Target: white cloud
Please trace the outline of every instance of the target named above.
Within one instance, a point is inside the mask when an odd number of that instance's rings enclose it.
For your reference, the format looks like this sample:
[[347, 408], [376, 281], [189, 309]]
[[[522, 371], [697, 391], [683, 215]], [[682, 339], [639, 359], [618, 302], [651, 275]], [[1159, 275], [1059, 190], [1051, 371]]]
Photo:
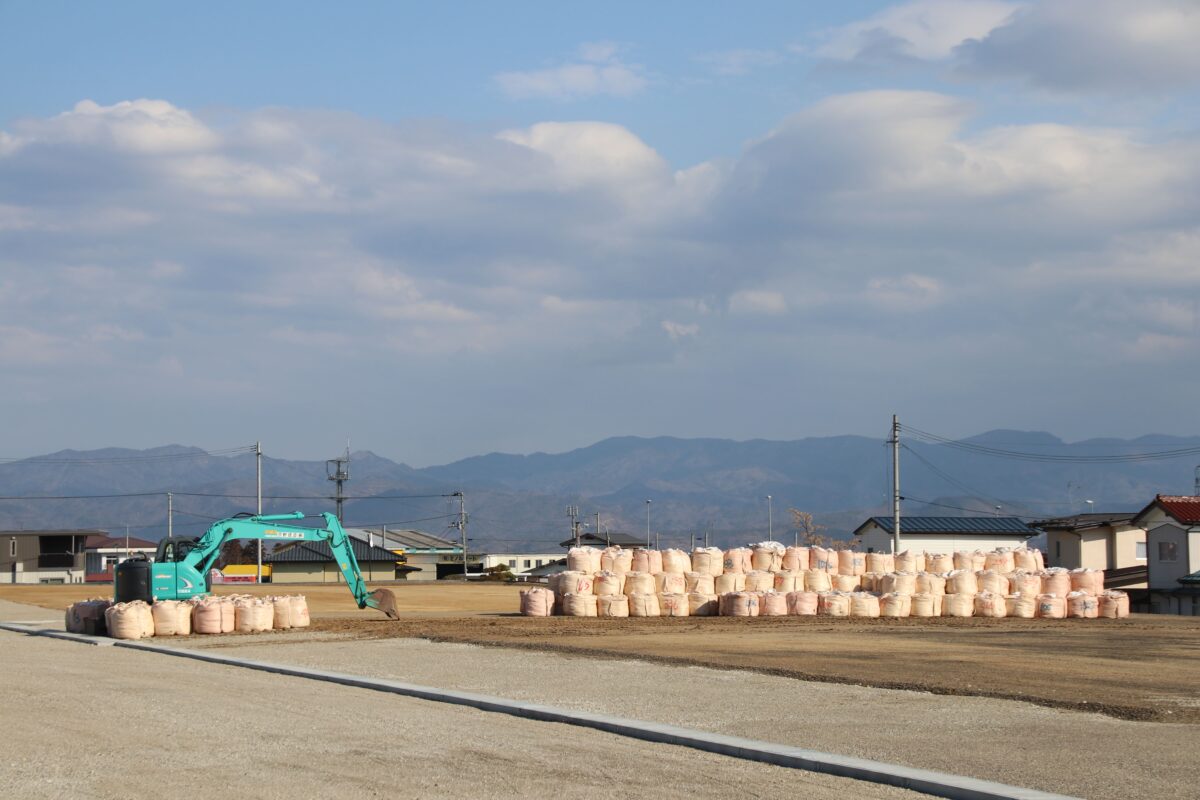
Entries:
[[845, 61], [905, 58], [925, 60], [938, 60], [948, 58], [957, 46], [968, 40], [982, 38], [1010, 17], [1022, 4], [997, 0], [915, 0], [908, 3], [889, 7], [864, 20], [835, 29], [826, 34], [824, 42], [812, 50], [816, 56]]
[[545, 98], [562, 101], [602, 95], [626, 97], [639, 93], [647, 86], [648, 81], [642, 68], [635, 64], [626, 64], [620, 59], [618, 46], [610, 42], [581, 44], [578, 55], [579, 60], [537, 70], [504, 72], [493, 77], [504, 93], [514, 99]]
[[696, 60], [708, 66], [715, 74], [730, 76], [746, 75], [755, 70], [780, 64], [786, 59], [783, 54], [774, 50], [758, 49], [735, 49], [705, 53], [697, 56]]
[[870, 280], [867, 285], [867, 297], [873, 304], [892, 311], [911, 312], [926, 310], [938, 304], [943, 298], [944, 288], [940, 282], [932, 277], [916, 274], [907, 274], [899, 277], [877, 277]]
[[1023, 9], [1005, 24], [964, 44], [959, 50], [960, 72], [969, 76], [1020, 79], [1039, 87], [1060, 91], [1097, 90], [1163, 92], [1173, 87], [1200, 85], [1200, 5], [1190, 0], [1046, 0]]
[[785, 314], [788, 309], [787, 302], [781, 293], [775, 291], [746, 289], [735, 292], [729, 299], [729, 310], [734, 314], [774, 315]]
[[678, 341], [686, 337], [693, 337], [699, 334], [700, 330], [699, 324], [689, 324], [681, 323], [669, 320], [662, 320], [661, 327], [667, 334], [672, 341]]
[[[120, 117], [98, 114], [82, 139], [69, 115], [13, 124], [22, 145], [0, 156], [0, 356], [7, 381], [27, 388], [88, 381], [100, 396], [165, 403], [202, 417], [214, 408], [177, 394], [179, 383], [153, 381], [160, 364], [189, 383], [210, 375], [335, 374], [384, 398], [417, 385], [449, 386], [451, 361], [535, 428], [569, 400], [543, 389], [567, 369], [593, 364], [599, 384], [638, 390], [605, 396], [610, 406], [633, 420], [646, 409], [622, 405], [622, 397], [645, 394], [643, 364], [662, 365], [685, 400], [720, 377], [764, 368], [767, 353], [792, 353], [797, 367], [829, 375], [830, 398], [862, 397], [882, 353], [920, 357], [969, 379], [985, 352], [991, 365], [1049, 381], [1062, 363], [1098, 363], [1133, 371], [1149, 353], [1194, 353], [1185, 299], [1200, 285], [1200, 136], [1151, 136], [1144, 130], [1055, 124], [973, 125], [973, 106], [959, 98], [928, 92], [880, 91], [830, 97], [787, 117], [734, 158], [675, 169], [648, 143], [623, 126], [597, 122], [548, 122], [482, 135], [468, 125], [381, 122], [349, 114], [271, 109], [228, 114], [208, 149], [117, 146], [104, 126], [123, 127]], [[407, 392], [412, 415], [439, 422], [451, 413], [442, 393]], [[279, 400], [278, 415], [320, 415], [297, 391]], [[937, 310], [883, 331], [879, 311]], [[135, 365], [151, 387], [136, 397], [114, 365]], [[260, 173], [285, 182], [286, 192], [236, 190]], [[814, 398], [811, 413], [843, 414], [841, 407]], [[702, 338], [704, 344], [680, 360], [677, 345]], [[198, 125], [214, 129], [199, 113], [180, 111]], [[687, 408], [702, 430], [702, 403]], [[191, 170], [199, 156], [219, 169]]]

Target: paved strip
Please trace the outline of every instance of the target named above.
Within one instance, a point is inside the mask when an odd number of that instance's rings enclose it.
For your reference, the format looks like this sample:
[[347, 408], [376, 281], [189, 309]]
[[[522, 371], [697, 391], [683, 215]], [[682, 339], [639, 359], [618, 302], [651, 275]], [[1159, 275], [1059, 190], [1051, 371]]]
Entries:
[[36, 622], [0, 622], [0, 630], [4, 630], [31, 635], [65, 640], [95, 646], [114, 646], [118, 641], [104, 637], [99, 637], [42, 628], [33, 628], [28, 626], [45, 624], [43, 620]]
[[[677, 726], [576, 711], [479, 694], [445, 690], [413, 684], [224, 656], [202, 651], [158, 646], [133, 640], [111, 640], [116, 647], [137, 650], [378, 691], [537, 720], [585, 727], [651, 742], [671, 744], [747, 760], [898, 787], [952, 800], [1077, 800], [1067, 796], [966, 777], [738, 737], [700, 731]], [[78, 642], [102, 638], [61, 632], [18, 628], [0, 624], [0, 628], [33, 635], [50, 635]]]

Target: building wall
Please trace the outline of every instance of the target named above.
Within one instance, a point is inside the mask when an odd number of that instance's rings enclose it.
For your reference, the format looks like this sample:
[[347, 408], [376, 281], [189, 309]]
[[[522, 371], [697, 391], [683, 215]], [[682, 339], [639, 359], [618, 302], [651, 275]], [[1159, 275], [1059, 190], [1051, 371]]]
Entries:
[[1147, 532], [1145, 528], [1137, 527], [1120, 527], [1115, 530], [1114, 539], [1115, 562], [1112, 568], [1123, 568], [1137, 566], [1146, 566], [1148, 558], [1148, 549], [1146, 558], [1137, 558], [1137, 543], [1147, 543]]
[[1074, 533], [1066, 531], [1047, 531], [1047, 543], [1046, 564], [1050, 567], [1057, 567], [1072, 569], [1080, 567], [1083, 556], [1080, 537]]
[[488, 569], [500, 564], [508, 565], [514, 575], [523, 574], [529, 570], [563, 558], [562, 554], [520, 554], [499, 553], [482, 556], [483, 569]]
[[82, 553], [77, 553], [74, 558], [75, 564], [70, 568], [50, 568], [38, 569], [38, 559], [41, 545], [39, 535], [5, 536], [0, 543], [0, 583], [9, 584], [36, 584], [44, 582], [84, 583], [84, 558]]
[[[1189, 568], [1188, 537], [1187, 531], [1175, 524], [1165, 523], [1149, 529], [1147, 536], [1149, 589], [1175, 590], [1181, 587], [1177, 580], [1195, 571]], [[1175, 543], [1176, 561], [1164, 561], [1159, 558], [1161, 543]]]
[[[962, 536], [939, 534], [905, 534], [903, 527], [903, 519], [901, 519], [901, 550], [907, 550], [949, 554], [957, 550], [990, 550], [1002, 547], [1014, 548], [1022, 545], [1031, 537], [1018, 534], [1001, 535], [997, 534]], [[891, 535], [873, 523], [863, 533], [860, 549], [864, 551], [891, 552], [892, 542]]]
[[[345, 582], [340, 571], [335, 563], [299, 562], [281, 562], [272, 565], [271, 583], [317, 583], [344, 584]], [[395, 580], [395, 562], [360, 562], [359, 567], [365, 580]]]

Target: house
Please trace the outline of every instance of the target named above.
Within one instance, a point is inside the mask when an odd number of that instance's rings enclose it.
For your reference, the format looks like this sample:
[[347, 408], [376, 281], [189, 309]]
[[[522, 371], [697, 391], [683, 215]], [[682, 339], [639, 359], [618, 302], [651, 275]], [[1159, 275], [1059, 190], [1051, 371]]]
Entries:
[[1106, 571], [1105, 585], [1111, 588], [1132, 589], [1145, 589], [1147, 577], [1147, 551], [1146, 528], [1133, 524], [1134, 512], [1121, 513], [1090, 513], [1033, 521], [1030, 525], [1047, 533], [1046, 563], [1048, 567], [1101, 569]]
[[[328, 543], [323, 541], [303, 541], [284, 545], [263, 557], [263, 562], [272, 566], [271, 583], [344, 583], [344, 579]], [[366, 581], [393, 581], [416, 570], [410, 566], [399, 565], [397, 556], [394, 552], [370, 545], [351, 537], [350, 543], [361, 572]]]
[[[1039, 532], [1016, 517], [984, 516], [940, 517], [935, 516], [901, 517], [900, 532], [900, 549], [938, 553], [951, 553], [957, 550], [990, 550], [1002, 547], [1017, 548]], [[892, 552], [893, 519], [889, 516], [875, 516], [865, 521], [853, 532], [865, 552]]]
[[1186, 615], [1200, 615], [1200, 496], [1177, 496], [1160, 494], [1133, 518], [1132, 523], [1146, 529], [1148, 583], [1150, 607], [1153, 612]]
[[[396, 553], [401, 564], [414, 568], [406, 573], [406, 579], [412, 581], [428, 581], [461, 576], [464, 569], [461, 543], [413, 529], [395, 529], [383, 528], [379, 530], [348, 528], [347, 533], [354, 538]], [[479, 556], [469, 556], [467, 566], [468, 573], [477, 574], [482, 570], [482, 563], [470, 560]]]
[[94, 529], [66, 529], [59, 530], [0, 531], [0, 583], [25, 584], [52, 583], [84, 583], [86, 566], [84, 556], [85, 543], [90, 536], [108, 536], [106, 531]]
[[[606, 532], [598, 534], [594, 532], [589, 532], [579, 535], [579, 545], [595, 547], [601, 549], [610, 546], [615, 546], [627, 549], [647, 548], [646, 537], [630, 535], [626, 533]], [[576, 546], [576, 541], [574, 537], [560, 543], [559, 547], [568, 548]]]
[[144, 539], [120, 536], [114, 537], [100, 533], [89, 536], [84, 542], [84, 557], [85, 581], [91, 583], [111, 583], [113, 579], [113, 568], [128, 557], [141, 555], [151, 560], [155, 558], [158, 544]]
[[502, 565], [506, 566], [514, 577], [525, 577], [532, 570], [562, 559], [561, 554], [557, 553], [548, 554], [544, 553], [494, 553], [481, 555], [483, 571]]

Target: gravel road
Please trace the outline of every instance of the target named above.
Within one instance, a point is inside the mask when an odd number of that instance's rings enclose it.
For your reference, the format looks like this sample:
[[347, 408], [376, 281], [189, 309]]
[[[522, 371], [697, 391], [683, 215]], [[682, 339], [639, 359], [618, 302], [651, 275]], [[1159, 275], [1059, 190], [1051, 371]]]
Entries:
[[753, 763], [556, 724], [526, 720], [352, 688], [106, 647], [94, 647], [0, 631], [0, 708], [4, 708], [0, 776], [5, 798], [181, 798], [230, 796], [292, 799], [304, 797], [549, 797], [594, 800], [598, 797], [711, 798], [917, 799], [925, 796], [902, 790]]
[[1191, 796], [1200, 779], [1196, 747], [1200, 726], [1126, 721], [1100, 715], [1052, 709], [1022, 702], [811, 682], [754, 673], [522, 651], [410, 639], [304, 642], [305, 633], [264, 634], [259, 645], [252, 636], [189, 641], [186, 646], [220, 646], [222, 653], [245, 658], [318, 667], [662, 722], [982, 778], [1026, 787], [1103, 800], [1107, 798]]

